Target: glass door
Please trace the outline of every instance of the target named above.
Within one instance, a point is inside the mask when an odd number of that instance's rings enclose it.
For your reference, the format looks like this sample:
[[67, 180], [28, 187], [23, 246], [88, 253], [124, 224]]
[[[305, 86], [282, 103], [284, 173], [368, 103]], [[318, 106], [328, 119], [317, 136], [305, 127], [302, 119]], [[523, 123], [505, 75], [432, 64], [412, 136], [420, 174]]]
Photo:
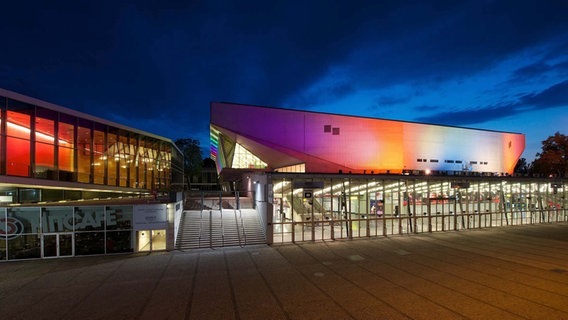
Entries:
[[73, 251], [73, 234], [71, 233], [62, 233], [58, 234], [58, 246], [59, 244], [58, 250], [59, 248], [58, 256], [72, 256], [74, 252]]
[[138, 244], [137, 247], [139, 252], [162, 250], [166, 250], [166, 229], [161, 229], [159, 230], [141, 230], [137, 232], [137, 240]]
[[53, 257], [57, 257], [57, 234], [44, 234], [42, 237], [43, 256], [44, 258]]
[[73, 233], [56, 233], [54, 234], [42, 234], [42, 252], [44, 258], [56, 257], [73, 256]]

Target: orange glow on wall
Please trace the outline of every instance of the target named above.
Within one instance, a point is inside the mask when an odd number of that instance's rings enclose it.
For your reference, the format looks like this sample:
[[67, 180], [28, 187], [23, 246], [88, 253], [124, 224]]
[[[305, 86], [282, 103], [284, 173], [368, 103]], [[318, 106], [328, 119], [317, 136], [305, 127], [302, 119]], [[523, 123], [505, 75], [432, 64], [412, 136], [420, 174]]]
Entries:
[[[271, 170], [305, 163], [305, 172], [316, 172], [335, 173], [339, 171], [357, 173], [400, 173], [404, 171], [424, 171], [512, 173], [515, 164], [524, 149], [525, 136], [521, 134], [389, 120], [274, 108], [215, 102], [211, 104], [211, 127], [219, 133], [220, 140], [214, 148], [223, 148], [223, 140], [236, 142], [268, 164]], [[231, 163], [226, 158], [219, 163]]]
[[6, 166], [6, 171], [8, 175], [23, 176], [30, 176], [30, 141], [28, 140], [10, 137], [7, 137], [7, 143], [6, 153], [7, 157]]

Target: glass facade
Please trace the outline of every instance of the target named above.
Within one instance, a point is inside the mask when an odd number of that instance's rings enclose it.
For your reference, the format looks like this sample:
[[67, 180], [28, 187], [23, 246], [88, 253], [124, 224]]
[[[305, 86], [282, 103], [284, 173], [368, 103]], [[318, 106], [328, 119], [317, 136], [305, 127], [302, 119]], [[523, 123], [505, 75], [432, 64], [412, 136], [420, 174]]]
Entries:
[[267, 164], [259, 158], [250, 152], [241, 145], [236, 142], [234, 156], [232, 163], [232, 168], [258, 169], [262, 169], [267, 168]]
[[370, 176], [350, 176], [271, 174], [271, 192], [269, 196], [273, 202], [272, 219], [272, 231], [274, 243], [371, 237], [443, 231], [450, 231], [541, 223], [568, 222], [568, 206], [566, 181], [557, 181], [517, 178], [472, 177], [466, 180], [454, 177]]
[[[52, 207], [0, 208], [0, 260], [34, 259], [39, 258], [133, 252], [136, 242], [133, 236], [133, 206], [89, 206], [67, 207], [52, 206]], [[165, 234], [165, 230], [161, 233]]]
[[[111, 186], [145, 190], [147, 194], [169, 190], [175, 187], [183, 186], [183, 160], [181, 154], [171, 141], [116, 127], [112, 125], [73, 115], [41, 105], [36, 105], [0, 96], [0, 151], [2, 158], [0, 165], [0, 175]], [[88, 194], [82, 193], [45, 191], [40, 188], [32, 188], [27, 191], [20, 188], [0, 188], [1, 202], [6, 204], [32, 202], [67, 200], [77, 197], [84, 198]], [[113, 197], [113, 193], [107, 193], [105, 197]], [[102, 196], [92, 192], [94, 197]]]

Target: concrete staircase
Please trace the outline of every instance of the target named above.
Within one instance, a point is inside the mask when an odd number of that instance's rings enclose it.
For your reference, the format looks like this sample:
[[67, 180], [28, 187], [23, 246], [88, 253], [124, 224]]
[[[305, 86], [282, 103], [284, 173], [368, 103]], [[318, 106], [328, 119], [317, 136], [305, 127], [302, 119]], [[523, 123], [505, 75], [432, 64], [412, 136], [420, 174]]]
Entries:
[[246, 245], [261, 244], [266, 244], [266, 239], [264, 231], [262, 228], [261, 223], [256, 212], [253, 210], [249, 210], [243, 209], [241, 213], [241, 225], [243, 232]]
[[266, 243], [264, 231], [260, 223], [259, 217], [254, 209], [243, 209], [241, 210], [221, 210], [185, 211], [180, 222], [180, 226], [177, 237], [177, 249], [184, 250], [188, 249], [218, 247], [237, 246], [241, 246]]

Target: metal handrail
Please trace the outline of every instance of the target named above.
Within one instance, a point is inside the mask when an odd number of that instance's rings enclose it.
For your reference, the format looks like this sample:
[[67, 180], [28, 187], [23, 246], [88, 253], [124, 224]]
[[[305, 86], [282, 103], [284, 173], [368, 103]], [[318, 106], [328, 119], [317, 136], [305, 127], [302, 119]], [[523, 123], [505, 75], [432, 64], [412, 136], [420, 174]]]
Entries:
[[212, 210], [210, 210], [209, 213], [209, 246], [212, 247], [212, 216]]
[[242, 211], [243, 210], [239, 209], [239, 217], [240, 215], [241, 226], [243, 233], [245, 245], [247, 244], [247, 237], [244, 225], [244, 221], [242, 217]]
[[203, 236], [203, 211], [205, 210], [201, 210], [200, 214], [199, 225], [199, 232], [198, 243], [198, 247], [201, 247], [201, 244]]
[[234, 208], [235, 225], [236, 225], [238, 240], [239, 246], [242, 246], [241, 234], [239, 226], [239, 220], [237, 216], [237, 210], [235, 209]]
[[224, 248], [225, 244], [225, 233], [223, 219], [223, 212], [221, 203], [219, 204], [220, 210], [219, 208], [220, 214], [220, 225], [221, 233], [222, 245]]

